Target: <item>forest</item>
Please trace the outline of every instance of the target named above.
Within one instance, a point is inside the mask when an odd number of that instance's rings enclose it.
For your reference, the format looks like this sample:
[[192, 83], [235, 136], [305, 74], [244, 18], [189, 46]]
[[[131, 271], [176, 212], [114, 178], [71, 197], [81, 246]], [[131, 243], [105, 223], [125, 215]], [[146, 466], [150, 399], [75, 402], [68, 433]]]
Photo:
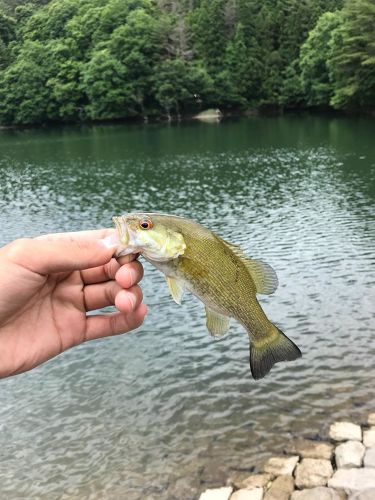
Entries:
[[375, 112], [375, 0], [61, 0], [25, 2], [18, 0], [0, 0], [0, 125], [18, 125], [122, 119], [177, 119], [211, 107], [219, 108], [225, 113], [242, 113], [257, 110], [334, 109], [349, 112]]

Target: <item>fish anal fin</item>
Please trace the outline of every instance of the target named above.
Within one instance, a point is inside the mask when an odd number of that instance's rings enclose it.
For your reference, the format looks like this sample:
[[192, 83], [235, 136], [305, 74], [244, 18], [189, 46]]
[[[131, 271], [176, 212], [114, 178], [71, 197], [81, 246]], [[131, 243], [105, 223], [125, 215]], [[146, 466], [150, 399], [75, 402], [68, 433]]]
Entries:
[[224, 240], [222, 240], [225, 245], [230, 248], [235, 255], [244, 263], [250, 273], [256, 287], [256, 293], [268, 295], [274, 293], [278, 286], [278, 279], [275, 270], [268, 264], [262, 260], [252, 259], [246, 255], [240, 246], [232, 244]]
[[179, 305], [181, 305], [182, 297], [184, 292], [184, 288], [181, 282], [174, 278], [169, 277], [167, 276], [166, 278], [168, 286], [172, 296], [173, 300]]
[[258, 343], [255, 341], [251, 342], [250, 347], [250, 368], [254, 379], [259, 379], [264, 377], [271, 369], [274, 364], [281, 361], [292, 361], [302, 356], [300, 349], [280, 330], [275, 327], [276, 335], [273, 335], [269, 341], [265, 341]]
[[229, 317], [220, 314], [206, 306], [205, 305], [206, 313], [206, 324], [207, 328], [212, 336], [216, 337], [220, 337], [228, 332], [229, 326], [229, 321], [230, 321]]

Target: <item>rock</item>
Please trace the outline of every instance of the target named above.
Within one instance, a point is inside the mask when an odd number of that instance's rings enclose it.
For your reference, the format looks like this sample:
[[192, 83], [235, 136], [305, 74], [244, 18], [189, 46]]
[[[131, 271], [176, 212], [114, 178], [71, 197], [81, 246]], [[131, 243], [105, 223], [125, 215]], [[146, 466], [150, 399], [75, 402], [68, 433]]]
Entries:
[[374, 426], [375, 426], [375, 413], [373, 413], [368, 416], [368, 420], [367, 421], [369, 425]]
[[264, 468], [265, 472], [272, 474], [275, 476], [286, 475], [292, 475], [296, 465], [299, 460], [299, 456], [292, 456], [288, 457], [273, 457], [268, 460]]
[[349, 500], [374, 500], [375, 498], [375, 488], [371, 488], [373, 489], [364, 490], [366, 491], [356, 493], [352, 495], [350, 495]]
[[198, 479], [191, 480], [191, 478], [187, 477], [183, 477], [176, 480], [169, 486], [168, 491], [168, 500], [179, 500], [182, 498], [188, 500], [197, 498], [199, 489], [200, 489]]
[[343, 489], [348, 494], [355, 493], [372, 488], [375, 488], [375, 474], [374, 469], [370, 468], [354, 468], [352, 469], [340, 469], [335, 472], [333, 476], [328, 482], [328, 486], [334, 488]]
[[367, 449], [364, 458], [364, 466], [367, 467], [371, 468], [375, 468], [375, 447], [369, 449]]
[[263, 498], [263, 488], [257, 488], [253, 489], [241, 489], [235, 492], [230, 498], [230, 500], [262, 500]]
[[326, 459], [331, 460], [333, 454], [334, 446], [329, 443], [316, 441], [305, 439], [298, 439], [291, 448], [291, 453], [299, 455], [303, 458], [315, 458]]
[[290, 495], [294, 490], [294, 480], [292, 476], [288, 475], [284, 475], [276, 478], [276, 479], [272, 484], [270, 488], [266, 493], [263, 500], [289, 500]]
[[291, 496], [290, 500], [346, 500], [346, 494], [341, 491], [326, 487], [317, 487], [300, 491], [294, 491]]
[[238, 489], [246, 489], [261, 488], [266, 487], [271, 480], [273, 476], [267, 473], [261, 474], [254, 474], [249, 476], [248, 473], [235, 473], [232, 477], [227, 480], [227, 485], [231, 485]]
[[220, 487], [222, 488], [208, 489], [205, 491], [200, 495], [199, 500], [229, 500], [230, 497], [232, 493], [233, 489], [232, 487]]
[[362, 432], [360, 426], [349, 422], [337, 422], [332, 424], [330, 428], [329, 435], [333, 440], [338, 441], [344, 441], [349, 440], [362, 441]]
[[330, 461], [323, 459], [312, 459], [306, 458], [297, 466], [295, 476], [295, 483], [298, 488], [312, 488], [318, 486], [326, 486], [328, 479], [333, 475], [333, 469]]
[[366, 447], [370, 448], [375, 447], [375, 427], [365, 430], [363, 434], [363, 442]]
[[355, 441], [348, 441], [336, 447], [335, 452], [335, 456], [336, 464], [337, 468], [344, 468], [361, 467], [366, 448], [361, 442]]

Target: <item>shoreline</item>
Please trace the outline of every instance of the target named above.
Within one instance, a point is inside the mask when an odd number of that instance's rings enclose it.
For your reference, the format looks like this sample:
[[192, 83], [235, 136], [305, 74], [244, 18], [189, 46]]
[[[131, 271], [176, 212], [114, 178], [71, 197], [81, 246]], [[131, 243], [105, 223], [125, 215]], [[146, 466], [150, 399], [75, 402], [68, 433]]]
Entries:
[[211, 110], [205, 110], [193, 114], [189, 113], [183, 114], [177, 117], [172, 115], [169, 117], [162, 115], [143, 118], [141, 116], [132, 118], [127, 117], [96, 120], [68, 121], [63, 122], [57, 121], [48, 121], [43, 123], [25, 124], [16, 125], [14, 124], [0, 124], [0, 131], [24, 130], [52, 128], [62, 128], [68, 126], [77, 127], [82, 126], [113, 125], [117, 124], [122, 125], [126, 124], [133, 125], [176, 124], [198, 121], [209, 123], [218, 123], [229, 120], [234, 119], [257, 117], [272, 117], [300, 115], [341, 117], [358, 118], [375, 118], [375, 109], [339, 110], [331, 108], [308, 107], [302, 108], [285, 108], [274, 105], [266, 105], [243, 110], [229, 111], [224, 111], [219, 108], [215, 108], [218, 114], [200, 118], [199, 115], [204, 114]]
[[300, 438], [287, 446], [285, 454], [270, 457], [259, 473], [252, 473], [238, 472], [227, 479], [226, 484], [218, 488], [207, 489], [200, 494], [199, 500], [375, 500], [375, 413], [370, 413], [366, 423], [362, 425], [349, 422], [337, 421], [331, 424], [326, 440], [322, 441]]

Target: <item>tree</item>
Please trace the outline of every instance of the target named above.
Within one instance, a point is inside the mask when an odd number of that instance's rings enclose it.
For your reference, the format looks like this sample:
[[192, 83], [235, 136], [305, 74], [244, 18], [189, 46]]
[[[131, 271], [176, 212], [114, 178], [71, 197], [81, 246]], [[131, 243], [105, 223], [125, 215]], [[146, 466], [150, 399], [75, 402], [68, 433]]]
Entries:
[[333, 88], [327, 64], [332, 52], [331, 41], [333, 32], [341, 25], [342, 21], [341, 13], [337, 12], [333, 13], [327, 12], [320, 17], [315, 28], [311, 31], [307, 40], [302, 46], [300, 56], [301, 78], [302, 87], [306, 96], [307, 103], [314, 106], [329, 105], [331, 99], [333, 94]]
[[331, 104], [337, 108], [359, 108], [367, 106], [375, 106], [375, 38], [374, 34], [375, 20], [375, 4], [373, 0], [351, 0], [346, 3], [342, 12], [342, 22], [334, 32], [330, 43], [331, 55], [327, 63], [333, 84], [333, 93]]

